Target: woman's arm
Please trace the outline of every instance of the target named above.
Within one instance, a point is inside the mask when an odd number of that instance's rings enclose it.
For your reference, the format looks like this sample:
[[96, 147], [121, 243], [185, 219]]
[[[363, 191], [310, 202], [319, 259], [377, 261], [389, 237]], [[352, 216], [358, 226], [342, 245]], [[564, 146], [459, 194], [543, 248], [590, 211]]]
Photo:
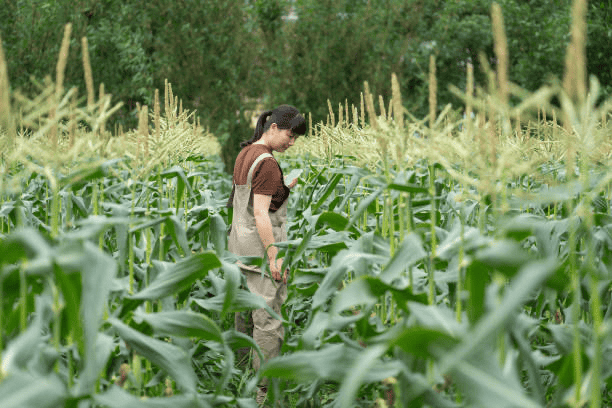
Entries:
[[[278, 252], [277, 247], [273, 246], [275, 242], [273, 234], [272, 224], [269, 215], [269, 209], [272, 197], [270, 196], [258, 194], [254, 194], [253, 204], [254, 208], [254, 216], [257, 229], [261, 240], [265, 248], [267, 248], [267, 254], [273, 279], [280, 281], [281, 277], [280, 269], [282, 265], [282, 259], [276, 259]], [[286, 284], [286, 272], [282, 277]]]

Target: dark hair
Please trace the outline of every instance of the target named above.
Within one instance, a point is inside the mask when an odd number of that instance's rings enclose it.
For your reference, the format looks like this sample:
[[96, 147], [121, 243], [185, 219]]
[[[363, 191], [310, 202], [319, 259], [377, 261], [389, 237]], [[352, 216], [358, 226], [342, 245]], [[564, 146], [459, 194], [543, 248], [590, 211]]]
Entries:
[[304, 118], [296, 107], [289, 105], [281, 105], [276, 108], [262, 113], [258, 118], [254, 134], [250, 140], [242, 142], [240, 146], [242, 148], [247, 146], [259, 140], [262, 136], [270, 127], [272, 123], [276, 123], [279, 129], [291, 129], [294, 134], [304, 135], [306, 132], [306, 123]]

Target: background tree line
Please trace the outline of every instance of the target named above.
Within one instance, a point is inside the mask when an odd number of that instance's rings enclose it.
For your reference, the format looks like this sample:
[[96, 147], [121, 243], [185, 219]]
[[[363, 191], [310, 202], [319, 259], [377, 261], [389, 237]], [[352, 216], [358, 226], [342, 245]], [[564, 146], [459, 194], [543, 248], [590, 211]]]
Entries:
[[[64, 26], [68, 21], [74, 25], [65, 85], [85, 90], [80, 37], [87, 36], [95, 84], [104, 83], [106, 92], [126, 105], [110, 123], [133, 127], [137, 122], [136, 103], [151, 105], [155, 88], [162, 90], [166, 78], [187, 109], [197, 109], [202, 121], [224, 142], [224, 160], [230, 172], [240, 141], [249, 138], [251, 131], [241, 112], [254, 108], [254, 99], [260, 99], [266, 108], [288, 102], [313, 115], [313, 121], [326, 120], [328, 98], [334, 105], [346, 101], [358, 104], [364, 81], [369, 82], [372, 93], [389, 99], [391, 72], [398, 74], [406, 108], [419, 118], [425, 116], [427, 109], [427, 81], [429, 55], [437, 55], [438, 104], [452, 103], [458, 109], [462, 103], [448, 91], [449, 83], [464, 88], [468, 61], [475, 66], [476, 82], [485, 84], [478, 56], [481, 51], [494, 63], [493, 41], [490, 13], [491, 0], [205, 0], [4, 0], [0, 12], [0, 29], [12, 88], [27, 93], [36, 92], [35, 81], [54, 73]], [[551, 78], [562, 78], [565, 52], [569, 37], [571, 0], [497, 0], [503, 10], [510, 57], [510, 80], [532, 91]], [[587, 57], [589, 73], [598, 77], [606, 95], [612, 94], [612, 54], [608, 51], [612, 38], [612, 5], [606, 0], [591, 0], [589, 4]], [[291, 7], [298, 19], [284, 19]]]

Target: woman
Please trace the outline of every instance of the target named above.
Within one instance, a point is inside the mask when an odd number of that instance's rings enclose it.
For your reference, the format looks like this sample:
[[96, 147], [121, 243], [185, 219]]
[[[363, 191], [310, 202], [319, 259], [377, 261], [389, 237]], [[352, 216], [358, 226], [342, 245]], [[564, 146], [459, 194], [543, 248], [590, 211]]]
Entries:
[[[283, 259], [277, 259], [278, 249], [271, 244], [288, 240], [285, 227], [287, 214], [287, 201], [290, 190], [297, 184], [297, 177], [287, 187], [284, 182], [282, 171], [272, 152], [283, 152], [293, 145], [298, 136], [305, 134], [306, 128], [305, 120], [296, 107], [282, 104], [275, 109], [263, 113], [258, 119], [255, 131], [252, 139], [241, 144], [242, 149], [236, 159], [233, 176], [234, 187], [227, 205], [233, 208], [233, 217], [228, 246], [229, 251], [237, 255], [262, 257], [267, 256], [271, 277], [263, 275], [259, 268], [238, 263], [246, 277], [247, 284], [250, 291], [263, 297], [271, 308], [280, 314], [280, 308], [286, 297], [287, 270], [281, 271]], [[263, 353], [265, 361], [280, 354], [280, 350], [284, 334], [282, 323], [274, 318], [264, 309], [252, 311], [253, 337]], [[236, 329], [246, 332], [245, 318], [236, 313]], [[253, 369], [259, 370], [261, 363], [256, 354], [253, 360]], [[265, 393], [265, 381], [261, 386], [258, 397]]]

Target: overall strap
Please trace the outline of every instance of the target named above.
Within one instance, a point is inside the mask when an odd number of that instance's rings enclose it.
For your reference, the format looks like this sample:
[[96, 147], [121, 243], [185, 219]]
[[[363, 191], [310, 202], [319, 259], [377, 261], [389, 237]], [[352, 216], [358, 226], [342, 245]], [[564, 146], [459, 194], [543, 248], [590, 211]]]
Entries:
[[259, 156], [256, 159], [253, 163], [249, 170], [247, 178], [247, 184], [250, 190], [252, 182], [252, 175], [256, 167], [259, 163], [261, 161], [266, 158], [270, 157], [273, 158], [274, 156], [269, 153], [264, 153]]

